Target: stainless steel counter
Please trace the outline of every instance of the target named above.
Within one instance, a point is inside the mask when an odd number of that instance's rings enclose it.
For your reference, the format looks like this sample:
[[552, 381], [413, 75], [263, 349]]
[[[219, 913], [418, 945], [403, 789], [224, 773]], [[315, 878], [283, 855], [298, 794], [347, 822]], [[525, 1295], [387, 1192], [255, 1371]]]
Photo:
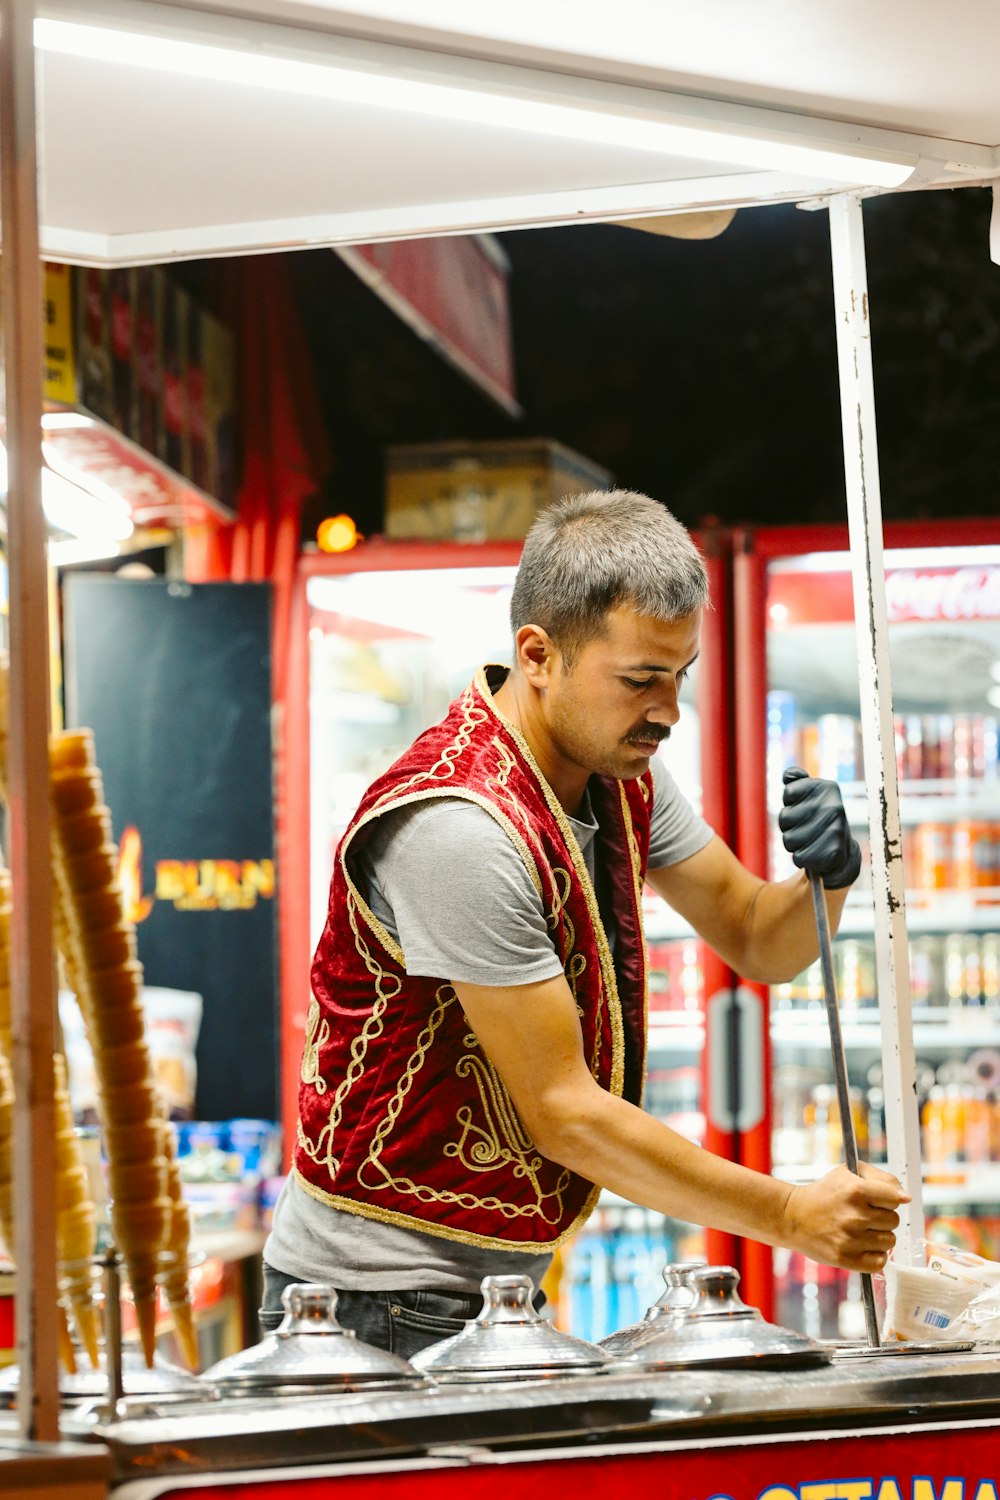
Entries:
[[832, 1366], [786, 1372], [755, 1370], [677, 1371], [646, 1375], [621, 1372], [541, 1381], [494, 1382], [393, 1392], [316, 1394], [124, 1408], [115, 1422], [101, 1422], [93, 1409], [81, 1409], [66, 1419], [65, 1436], [94, 1439], [110, 1447], [117, 1482], [136, 1476], [228, 1471], [283, 1465], [419, 1456], [457, 1447], [495, 1451], [622, 1442], [631, 1444], [688, 1438], [703, 1444], [718, 1436], [815, 1430], [825, 1432], [893, 1424], [1000, 1418], [1000, 1348], [981, 1351], [919, 1355], [890, 1354], [837, 1360]]

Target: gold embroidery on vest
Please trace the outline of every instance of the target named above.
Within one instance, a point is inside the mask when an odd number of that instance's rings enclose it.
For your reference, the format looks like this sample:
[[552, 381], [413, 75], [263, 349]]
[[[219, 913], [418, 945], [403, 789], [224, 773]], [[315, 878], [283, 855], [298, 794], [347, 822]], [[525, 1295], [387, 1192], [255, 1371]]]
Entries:
[[[632, 863], [633, 879], [633, 897], [635, 917], [639, 924], [638, 932], [642, 933], [642, 905], [643, 871], [640, 851], [631, 811], [623, 784], [619, 783], [620, 806]], [[638, 1074], [641, 1081], [639, 1102], [641, 1103], [644, 1092], [647, 1032], [648, 1026], [648, 956], [645, 941], [639, 943], [639, 954], [642, 971], [643, 1021]], [[645, 781], [640, 779], [639, 784], [644, 796], [648, 801], [648, 793]]]
[[336, 1090], [325, 1125], [313, 1142], [305, 1137], [300, 1124], [297, 1134], [299, 1143], [312, 1160], [325, 1166], [333, 1179], [340, 1168], [340, 1161], [334, 1154], [334, 1138], [342, 1119], [344, 1103], [351, 1090], [364, 1073], [366, 1056], [370, 1045], [384, 1031], [383, 1018], [388, 1004], [399, 995], [402, 985], [402, 977], [386, 972], [372, 954], [358, 927], [356, 902], [349, 890], [346, 905], [357, 951], [375, 980], [376, 1000], [360, 1031], [350, 1043], [350, 1064]]
[[536, 1155], [530, 1166], [523, 1158], [535, 1148], [531, 1139], [525, 1132], [507, 1091], [494, 1067], [481, 1056], [467, 1055], [458, 1061], [455, 1071], [460, 1078], [472, 1076], [480, 1096], [482, 1123], [474, 1122], [471, 1108], [463, 1106], [455, 1116], [462, 1129], [460, 1141], [448, 1143], [443, 1150], [446, 1156], [459, 1158], [467, 1168], [477, 1171], [492, 1170], [499, 1166], [514, 1164], [515, 1177], [534, 1176], [543, 1164], [543, 1159]]
[[612, 1047], [611, 1073], [607, 1090], [615, 1095], [621, 1097], [624, 1081], [624, 1027], [612, 954], [600, 915], [592, 882], [576, 837], [569, 823], [565, 812], [544, 776], [526, 740], [517, 727], [502, 715], [495, 705], [485, 669], [481, 667], [475, 676], [475, 685], [488, 709], [504, 727], [536, 777], [539, 788], [570, 852], [591, 920], [599, 956], [603, 985], [599, 987], [595, 1012], [595, 1031], [599, 1035], [603, 1024], [603, 1007], [607, 1007]]
[[327, 1085], [322, 1075], [319, 1053], [329, 1040], [331, 1027], [326, 1019], [320, 1021], [321, 1011], [318, 1001], [312, 995], [308, 1009], [302, 1058], [300, 1068], [300, 1079], [304, 1085], [312, 1084], [318, 1094], [326, 1093]]
[[373, 810], [379, 808], [387, 801], [395, 800], [412, 787], [422, 782], [449, 778], [454, 775], [455, 762], [469, 746], [475, 727], [487, 720], [488, 715], [485, 710], [477, 706], [472, 685], [463, 694], [460, 700], [464, 715], [454, 741], [443, 750], [439, 758], [431, 768], [417, 773], [404, 782], [390, 788], [372, 804]]
[[[519, 1175], [528, 1177], [536, 1187], [536, 1202], [525, 1205], [507, 1203], [492, 1195], [481, 1197], [473, 1193], [434, 1189], [424, 1184], [417, 1184], [410, 1177], [395, 1177], [380, 1158], [416, 1076], [420, 1072], [450, 1007], [459, 1002], [451, 985], [442, 985], [436, 993], [436, 1003], [427, 1024], [422, 1030], [385, 1115], [376, 1130], [368, 1156], [358, 1169], [358, 1183], [368, 1191], [384, 1191], [389, 1188], [398, 1193], [414, 1197], [420, 1202], [452, 1204], [472, 1210], [481, 1209], [495, 1210], [507, 1218], [540, 1218], [547, 1224], [558, 1224], [562, 1216], [562, 1201], [573, 1174], [567, 1169], [562, 1170], [551, 1193], [542, 1194], [528, 1163]], [[374, 1168], [381, 1180], [373, 1182], [365, 1175], [368, 1168]], [[552, 1209], [547, 1214], [544, 1205], [552, 1199]]]
[[[569, 872], [556, 866], [552, 872], [555, 895], [552, 907], [547, 918], [547, 925], [553, 932], [558, 928], [560, 916], [563, 924], [561, 957], [565, 974], [579, 1017], [584, 1019], [585, 1009], [579, 998], [579, 984], [587, 970], [588, 962], [584, 953], [574, 950], [576, 938], [575, 927], [565, 908], [571, 890], [572, 878]], [[596, 1005], [593, 1051], [588, 1063], [591, 1073], [596, 1080], [599, 1072], [602, 1037], [601, 1017], [603, 988], [601, 975], [599, 971], [596, 977], [598, 993]]]
[[[298, 1184], [314, 1200], [362, 1218], [413, 1230], [453, 1242], [483, 1248], [534, 1254], [538, 1254], [538, 1243], [534, 1241], [510, 1240], [494, 1235], [485, 1235], [424, 1219], [392, 1209], [327, 1192], [309, 1181], [297, 1168], [292, 1168]], [[596, 1206], [600, 1192], [599, 1187], [592, 1187], [572, 1222], [553, 1238], [544, 1242], [546, 1249], [554, 1249], [567, 1243], [584, 1225]]]

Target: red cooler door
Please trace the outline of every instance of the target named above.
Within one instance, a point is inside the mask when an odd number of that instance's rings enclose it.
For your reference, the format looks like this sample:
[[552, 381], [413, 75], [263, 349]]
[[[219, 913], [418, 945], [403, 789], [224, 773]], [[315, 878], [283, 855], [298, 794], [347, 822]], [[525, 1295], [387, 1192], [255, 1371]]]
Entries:
[[[1000, 1255], [1000, 947], [996, 933], [1000, 902], [1000, 526], [995, 523], [886, 527], [886, 573], [912, 993], [928, 1234], [993, 1257]], [[885, 1142], [873, 918], [850, 564], [845, 530], [824, 528], [747, 534], [739, 539], [737, 569], [738, 798], [740, 852], [746, 863], [774, 879], [795, 873], [777, 830], [784, 767], [793, 764], [838, 781], [866, 861], [849, 898], [833, 953], [852, 1091], [854, 1122], [862, 1157], [884, 1164]], [[794, 1182], [815, 1178], [844, 1159], [818, 963], [769, 993], [773, 1171]], [[823, 1336], [864, 1337], [858, 1278], [780, 1250], [773, 1253], [777, 1321]], [[764, 1166], [764, 1144], [757, 1141], [752, 1165]], [[750, 687], [739, 695], [741, 674]]]
[[[515, 544], [435, 546], [372, 543], [339, 559], [307, 559], [296, 598], [285, 802], [290, 877], [284, 910], [284, 1095], [286, 1128], [294, 1139], [296, 1084], [308, 992], [309, 956], [323, 926], [334, 848], [365, 787], [421, 730], [438, 718], [483, 661], [510, 661], [508, 602], [520, 548]], [[732, 977], [677, 916], [647, 888], [645, 904], [649, 950], [649, 1052], [645, 1107], [700, 1143], [706, 1139], [702, 1067], [706, 993], [713, 998], [720, 1043], [715, 1069], [718, 1106], [706, 1138], [728, 1156], [737, 1149], [734, 1122], [723, 1113], [730, 1098], [731, 1066], [721, 1046], [729, 1035]], [[596, 1339], [638, 1319], [663, 1290], [662, 1269], [667, 1262], [709, 1254], [714, 1261], [732, 1261], [736, 1250], [725, 1236], [708, 1250], [702, 1232], [607, 1194], [584, 1232], [558, 1258], [547, 1290], [560, 1322], [582, 1337]], [[681, 721], [661, 753], [671, 773], [699, 812], [703, 808], [702, 770], [705, 766], [704, 814], [719, 832], [729, 837], [731, 720], [726, 653], [729, 639], [728, 568], [722, 539], [706, 541], [714, 600], [694, 684], [683, 688]]]

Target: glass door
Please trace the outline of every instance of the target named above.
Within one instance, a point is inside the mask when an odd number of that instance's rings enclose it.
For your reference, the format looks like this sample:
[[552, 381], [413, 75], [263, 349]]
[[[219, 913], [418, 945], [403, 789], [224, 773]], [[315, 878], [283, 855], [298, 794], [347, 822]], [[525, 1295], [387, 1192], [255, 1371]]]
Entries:
[[[376, 555], [383, 565], [349, 570], [346, 558], [328, 572], [315, 571], [306, 582], [309, 659], [310, 839], [310, 941], [314, 947], [325, 920], [334, 850], [365, 788], [422, 730], [440, 718], [483, 661], [510, 661], [508, 613], [518, 548], [510, 548], [510, 562], [476, 561], [476, 547], [436, 548], [436, 565], [427, 567], [420, 548], [383, 544]], [[704, 1253], [701, 1232], [605, 1193], [587, 1228], [558, 1256], [547, 1290], [557, 1321], [581, 1337], [597, 1339], [639, 1318], [663, 1290], [662, 1269], [666, 1262]], [[643, 901], [649, 947], [649, 1050], [645, 1107], [696, 1141], [704, 1139], [700, 1062], [704, 1035], [704, 983], [700, 944], [664, 902], [647, 887]], [[682, 692], [682, 716], [662, 756], [682, 791], [701, 811], [699, 714], [690, 686]]]
[[[1000, 700], [1000, 548], [887, 549], [887, 590], [914, 1028], [928, 1234], [996, 1259], [1000, 1253], [1000, 772], [997, 759]], [[866, 860], [849, 897], [833, 952], [860, 1154], [878, 1164], [886, 1160], [866, 800], [862, 764], [856, 649], [848, 554], [841, 551], [774, 558], [766, 570], [766, 774], [771, 877], [780, 878], [794, 870], [777, 830], [784, 767], [794, 764], [838, 782]], [[834, 1090], [819, 964], [771, 991], [775, 1173], [799, 1181], [821, 1174], [844, 1159], [839, 1114]], [[777, 1319], [818, 1334], [857, 1337], [865, 1333], [856, 1277], [776, 1251]]]

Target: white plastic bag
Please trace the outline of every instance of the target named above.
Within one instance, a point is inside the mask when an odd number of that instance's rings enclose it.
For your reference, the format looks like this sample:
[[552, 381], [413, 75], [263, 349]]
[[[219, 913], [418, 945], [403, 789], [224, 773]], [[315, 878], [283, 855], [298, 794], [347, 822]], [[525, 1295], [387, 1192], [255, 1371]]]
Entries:
[[900, 1340], [941, 1341], [970, 1338], [970, 1330], [963, 1318], [973, 1300], [993, 1293], [1000, 1327], [1000, 1264], [943, 1243], [923, 1241], [926, 1263], [924, 1267], [903, 1265], [890, 1259], [885, 1268], [887, 1306], [883, 1336]]

